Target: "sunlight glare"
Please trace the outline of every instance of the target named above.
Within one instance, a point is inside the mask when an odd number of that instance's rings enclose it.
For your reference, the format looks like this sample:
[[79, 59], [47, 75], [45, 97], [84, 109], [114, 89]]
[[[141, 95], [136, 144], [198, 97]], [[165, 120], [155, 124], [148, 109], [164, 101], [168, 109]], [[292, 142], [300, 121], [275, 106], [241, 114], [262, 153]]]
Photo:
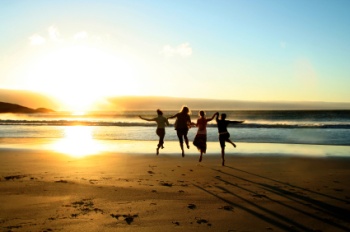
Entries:
[[102, 145], [98, 141], [94, 139], [92, 134], [93, 130], [93, 127], [85, 126], [67, 126], [65, 129], [65, 137], [61, 140], [55, 143], [52, 147], [55, 151], [69, 155], [75, 157], [84, 157], [84, 156], [96, 154], [102, 151]]
[[119, 54], [113, 53], [107, 50], [87, 45], [74, 45], [52, 50], [31, 65], [31, 69], [28, 73], [26, 88], [33, 89], [47, 93], [54, 97], [61, 102], [63, 110], [86, 112], [93, 109], [93, 106], [100, 102], [105, 96], [116, 94], [129, 94], [136, 89], [137, 82], [135, 73], [137, 69], [135, 69], [127, 58], [123, 57]]

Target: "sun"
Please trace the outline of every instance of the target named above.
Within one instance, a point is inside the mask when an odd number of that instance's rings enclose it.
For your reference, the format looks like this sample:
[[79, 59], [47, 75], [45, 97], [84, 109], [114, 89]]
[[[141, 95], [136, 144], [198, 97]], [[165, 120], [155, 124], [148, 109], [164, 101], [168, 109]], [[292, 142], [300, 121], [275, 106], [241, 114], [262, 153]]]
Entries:
[[115, 53], [109, 52], [108, 50], [86, 45], [73, 45], [51, 50], [47, 53], [35, 61], [29, 73], [30, 77], [27, 86], [32, 89], [47, 93], [57, 99], [62, 104], [62, 109], [74, 112], [85, 112], [89, 110], [93, 110], [94, 105], [106, 96], [113, 95], [127, 95], [133, 92], [137, 82], [136, 69], [131, 61]]

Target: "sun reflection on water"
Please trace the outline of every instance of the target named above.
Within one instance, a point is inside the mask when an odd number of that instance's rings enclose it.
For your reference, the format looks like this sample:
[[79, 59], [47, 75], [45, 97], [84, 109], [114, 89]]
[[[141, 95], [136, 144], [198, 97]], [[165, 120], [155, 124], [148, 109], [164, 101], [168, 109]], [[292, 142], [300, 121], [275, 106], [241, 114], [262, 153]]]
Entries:
[[53, 144], [53, 149], [58, 152], [70, 155], [74, 157], [83, 157], [89, 155], [96, 154], [102, 150], [102, 145], [98, 141], [93, 138], [93, 127], [89, 126], [66, 126], [64, 132], [64, 138], [60, 140]]

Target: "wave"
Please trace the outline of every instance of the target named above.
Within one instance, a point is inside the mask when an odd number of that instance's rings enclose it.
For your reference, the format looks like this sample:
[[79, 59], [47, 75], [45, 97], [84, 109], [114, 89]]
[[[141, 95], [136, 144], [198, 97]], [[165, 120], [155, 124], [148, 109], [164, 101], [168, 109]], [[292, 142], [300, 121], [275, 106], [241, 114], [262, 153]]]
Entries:
[[[133, 121], [129, 122], [119, 121], [115, 122], [111, 121], [101, 121], [79, 120], [0, 120], [0, 125], [16, 125], [39, 126], [107, 126], [130, 127], [155, 127], [155, 123]], [[346, 129], [350, 129], [350, 123], [346, 122], [334, 122], [324, 123], [316, 122], [318, 123], [303, 122], [281, 123], [274, 123], [264, 122], [262, 123], [245, 123], [241, 124], [229, 125], [229, 127], [242, 128], [291, 128], [289, 129], [298, 128], [313, 128]], [[208, 127], [216, 127], [216, 124], [208, 124]], [[170, 127], [174, 125], [171, 123]]]

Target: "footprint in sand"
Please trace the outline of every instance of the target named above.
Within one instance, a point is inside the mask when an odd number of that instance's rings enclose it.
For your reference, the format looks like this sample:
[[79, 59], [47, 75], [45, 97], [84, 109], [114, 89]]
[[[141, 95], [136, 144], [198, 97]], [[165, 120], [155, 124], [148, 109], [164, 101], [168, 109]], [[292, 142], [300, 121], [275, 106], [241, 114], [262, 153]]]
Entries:
[[233, 211], [234, 210], [232, 206], [227, 205], [227, 206], [220, 207], [219, 209], [223, 209], [227, 211]]
[[59, 181], [55, 181], [55, 183], [68, 183], [68, 181], [64, 180], [57, 180]]
[[190, 209], [195, 209], [196, 207], [196, 205], [194, 204], [188, 204], [187, 208], [188, 207]]
[[209, 221], [208, 220], [199, 218], [196, 218], [196, 222], [199, 224], [208, 224], [206, 225], [210, 226], [213, 224], [209, 223]]
[[123, 217], [127, 224], [129, 225], [135, 220], [133, 219], [138, 217], [138, 215], [137, 214], [133, 215], [129, 214], [122, 214], [124, 215], [118, 214], [110, 214], [110, 216], [117, 219], [118, 221], [119, 219], [119, 217]]
[[180, 223], [176, 221], [174, 222], [173, 220], [172, 224], [174, 224], [178, 226], [180, 225]]
[[15, 175], [11, 176], [5, 176], [4, 178], [6, 181], [10, 180], [21, 179], [26, 177], [26, 175]]
[[174, 185], [172, 183], [162, 182], [161, 181], [160, 185], [168, 187], [172, 187]]

